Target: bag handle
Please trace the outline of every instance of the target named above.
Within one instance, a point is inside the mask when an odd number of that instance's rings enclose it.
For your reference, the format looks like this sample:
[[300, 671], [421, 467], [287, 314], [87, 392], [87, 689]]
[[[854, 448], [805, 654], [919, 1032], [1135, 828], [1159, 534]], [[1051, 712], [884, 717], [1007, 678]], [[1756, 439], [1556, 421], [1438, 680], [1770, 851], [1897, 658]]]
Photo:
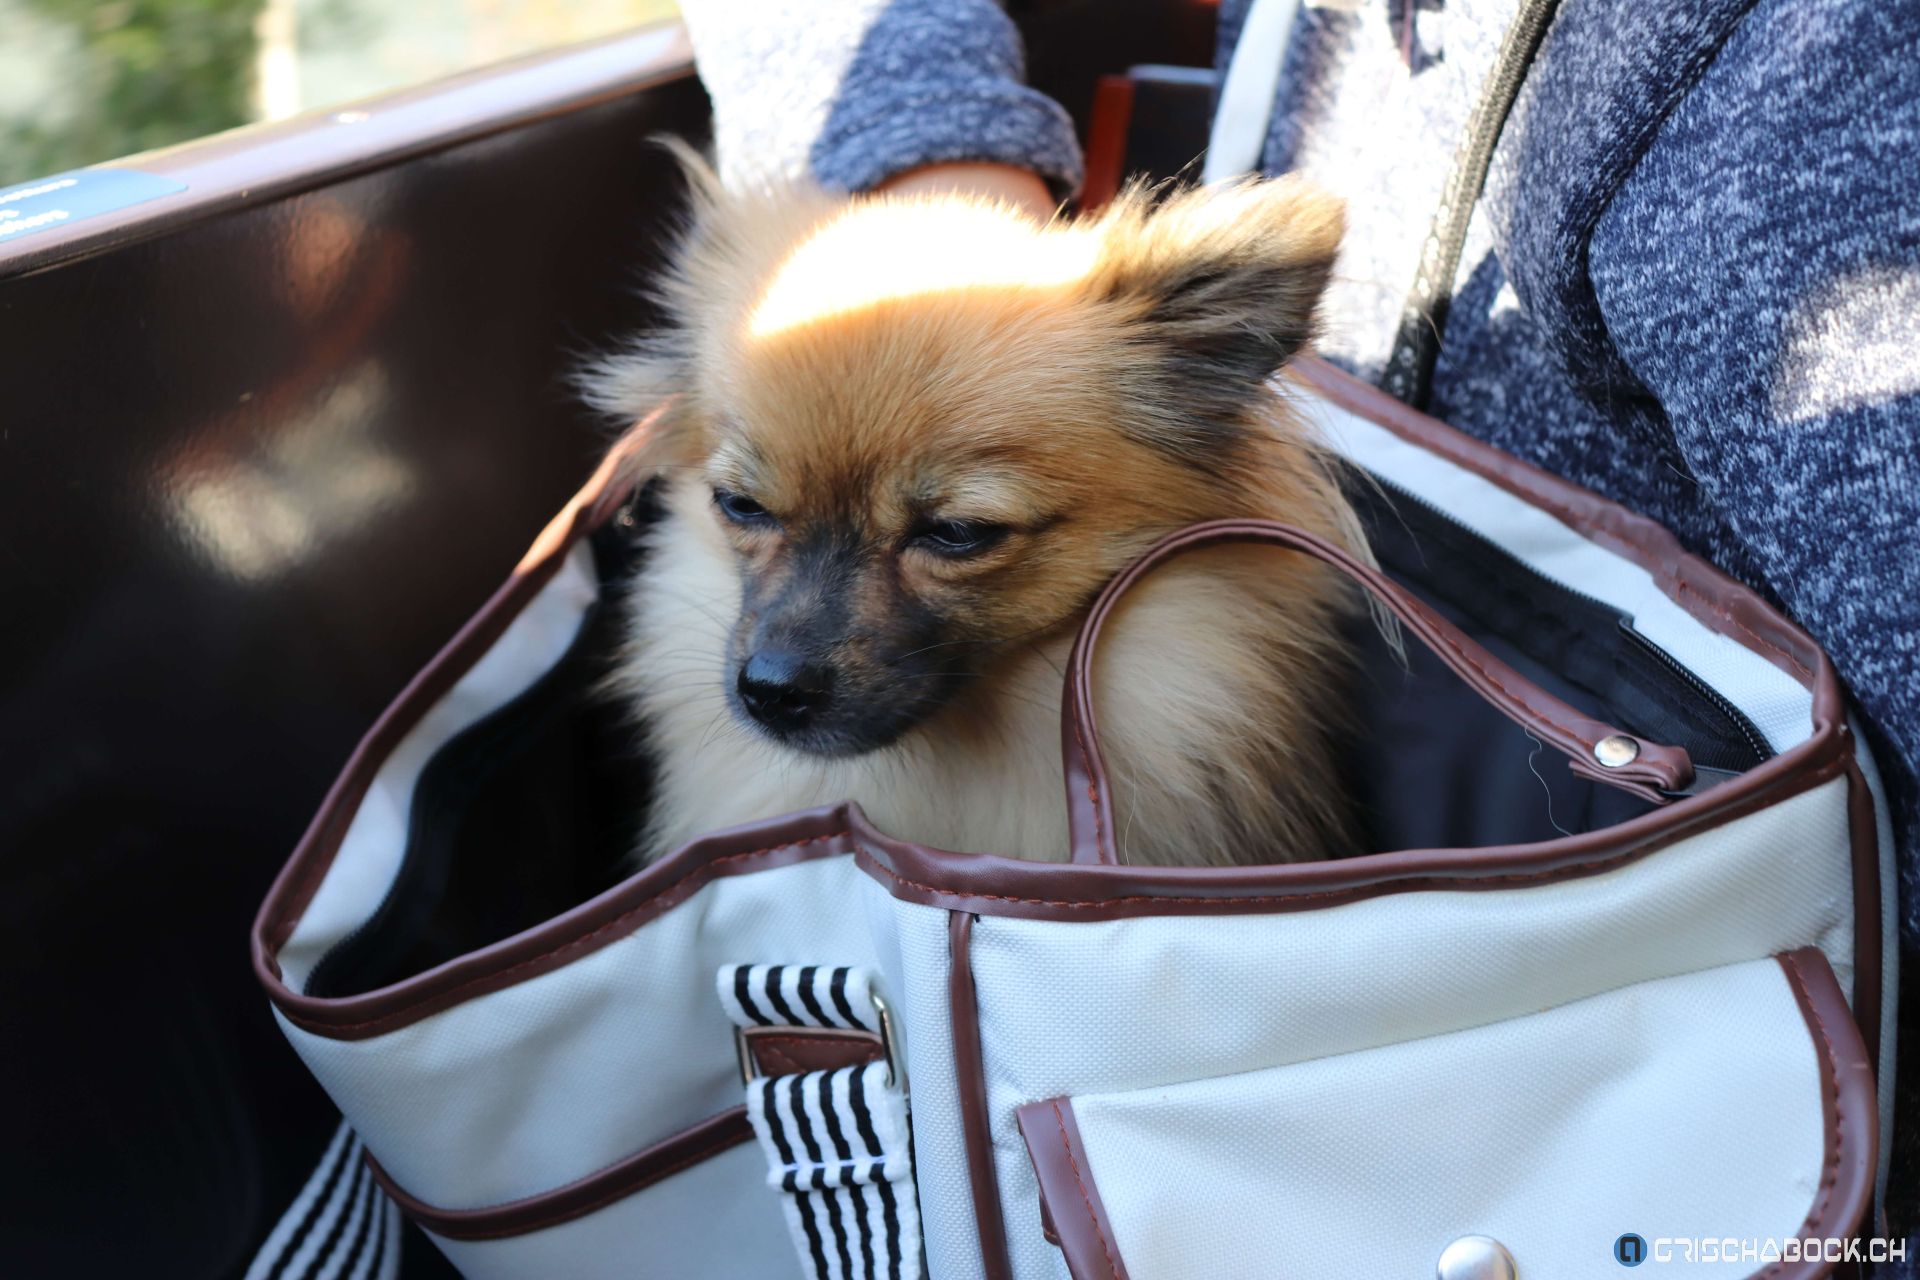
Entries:
[[1114, 606], [1131, 587], [1162, 564], [1189, 551], [1222, 544], [1263, 543], [1292, 549], [1326, 562], [1360, 583], [1476, 692], [1530, 734], [1567, 755], [1572, 772], [1619, 788], [1654, 803], [1663, 803], [1693, 782], [1692, 761], [1681, 747], [1652, 743], [1590, 718], [1525, 678], [1397, 583], [1328, 540], [1291, 525], [1261, 519], [1227, 519], [1193, 525], [1163, 538], [1101, 590], [1069, 653], [1062, 709], [1062, 735], [1072, 862], [1117, 864], [1110, 794], [1092, 695], [1091, 665], [1100, 634]]

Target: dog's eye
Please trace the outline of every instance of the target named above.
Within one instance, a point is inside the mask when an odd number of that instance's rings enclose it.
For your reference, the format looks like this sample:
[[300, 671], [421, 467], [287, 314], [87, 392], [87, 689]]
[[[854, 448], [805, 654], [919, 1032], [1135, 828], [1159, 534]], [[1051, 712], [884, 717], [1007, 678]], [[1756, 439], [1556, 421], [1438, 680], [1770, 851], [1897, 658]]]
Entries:
[[976, 521], [956, 520], [927, 522], [916, 530], [911, 540], [914, 544], [939, 554], [954, 557], [962, 557], [983, 552], [1003, 539], [1008, 531], [1006, 526]]
[[745, 525], [770, 523], [772, 519], [771, 513], [758, 502], [744, 495], [722, 489], [715, 489], [713, 497], [715, 505], [726, 518], [736, 523]]

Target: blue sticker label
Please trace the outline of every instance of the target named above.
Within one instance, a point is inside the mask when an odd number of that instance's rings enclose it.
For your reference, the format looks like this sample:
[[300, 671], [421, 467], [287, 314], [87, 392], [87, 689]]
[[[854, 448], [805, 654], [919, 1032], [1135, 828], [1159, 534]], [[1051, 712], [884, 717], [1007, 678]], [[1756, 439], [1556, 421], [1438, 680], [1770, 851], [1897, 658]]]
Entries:
[[0, 243], [187, 190], [186, 185], [170, 178], [132, 170], [104, 168], [70, 171], [0, 189]]

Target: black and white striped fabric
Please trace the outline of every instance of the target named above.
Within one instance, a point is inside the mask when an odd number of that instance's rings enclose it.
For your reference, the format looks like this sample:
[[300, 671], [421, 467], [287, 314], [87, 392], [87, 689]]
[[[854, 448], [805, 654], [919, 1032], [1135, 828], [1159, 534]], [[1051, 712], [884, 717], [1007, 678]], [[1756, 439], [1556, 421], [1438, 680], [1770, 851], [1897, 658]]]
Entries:
[[769, 1162], [769, 1184], [780, 1194], [791, 1234], [812, 1280], [917, 1280], [921, 1273], [919, 1220], [913, 1184], [905, 1097], [887, 1085], [887, 1063], [876, 1062], [857, 1067], [753, 1079], [747, 1089], [748, 1116]]
[[393, 1280], [399, 1274], [400, 1212], [370, 1176], [359, 1138], [342, 1122], [314, 1171], [268, 1237], [246, 1273], [245, 1280]]
[[[747, 1115], [769, 1165], [768, 1183], [780, 1196], [793, 1242], [810, 1280], [920, 1280], [922, 1270], [920, 1223], [914, 1182], [907, 1097], [884, 1060], [836, 1069], [754, 1078], [746, 1084]], [[878, 1032], [881, 1026], [870, 972], [852, 966], [723, 966], [716, 982], [721, 1001], [736, 1026], [861, 1029]]]
[[737, 1027], [778, 1026], [851, 1029], [880, 1032], [880, 1018], [873, 999], [872, 972], [855, 966], [732, 965], [721, 968], [717, 985], [722, 1006]]

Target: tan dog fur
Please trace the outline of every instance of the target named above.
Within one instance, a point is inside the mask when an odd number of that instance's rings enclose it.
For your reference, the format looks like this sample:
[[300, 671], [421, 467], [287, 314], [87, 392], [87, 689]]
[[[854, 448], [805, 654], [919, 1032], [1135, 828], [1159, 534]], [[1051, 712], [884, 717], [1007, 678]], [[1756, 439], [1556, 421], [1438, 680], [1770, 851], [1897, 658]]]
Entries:
[[[613, 686], [635, 706], [660, 772], [643, 858], [709, 830], [851, 797], [893, 835], [945, 848], [1057, 860], [1067, 855], [1059, 739], [1061, 671], [1078, 622], [1099, 587], [1160, 535], [1200, 519], [1255, 515], [1295, 523], [1365, 553], [1330, 460], [1295, 420], [1269, 378], [1305, 340], [1342, 231], [1339, 204], [1287, 179], [1152, 200], [1132, 190], [1095, 217], [1040, 226], [1011, 208], [960, 196], [840, 197], [807, 190], [733, 196], [697, 170], [694, 224], [663, 293], [672, 327], [598, 367], [589, 383], [599, 404], [631, 418], [669, 400], [634, 464], [661, 477], [665, 513], [628, 600], [631, 633]], [[1226, 547], [1186, 556], [1148, 579], [1114, 613], [1096, 667], [1095, 689], [1123, 859], [1147, 864], [1220, 864], [1321, 858], [1349, 851], [1349, 828], [1328, 745], [1345, 666], [1338, 627], [1355, 602], [1343, 579], [1298, 554]], [[768, 738], [728, 698], [761, 599], [795, 599], [804, 531], [833, 531], [845, 570], [806, 603], [839, 626], [830, 656], [842, 678], [880, 704], [917, 706], [913, 678], [954, 687], [887, 744], [860, 754], [821, 755]], [[984, 552], [959, 559], [925, 550], [913, 532], [929, 519], [973, 521], [1007, 530]], [[902, 674], [904, 616], [930, 617], [964, 673]], [[750, 494], [772, 521], [743, 527], [716, 510], [714, 489]]]

